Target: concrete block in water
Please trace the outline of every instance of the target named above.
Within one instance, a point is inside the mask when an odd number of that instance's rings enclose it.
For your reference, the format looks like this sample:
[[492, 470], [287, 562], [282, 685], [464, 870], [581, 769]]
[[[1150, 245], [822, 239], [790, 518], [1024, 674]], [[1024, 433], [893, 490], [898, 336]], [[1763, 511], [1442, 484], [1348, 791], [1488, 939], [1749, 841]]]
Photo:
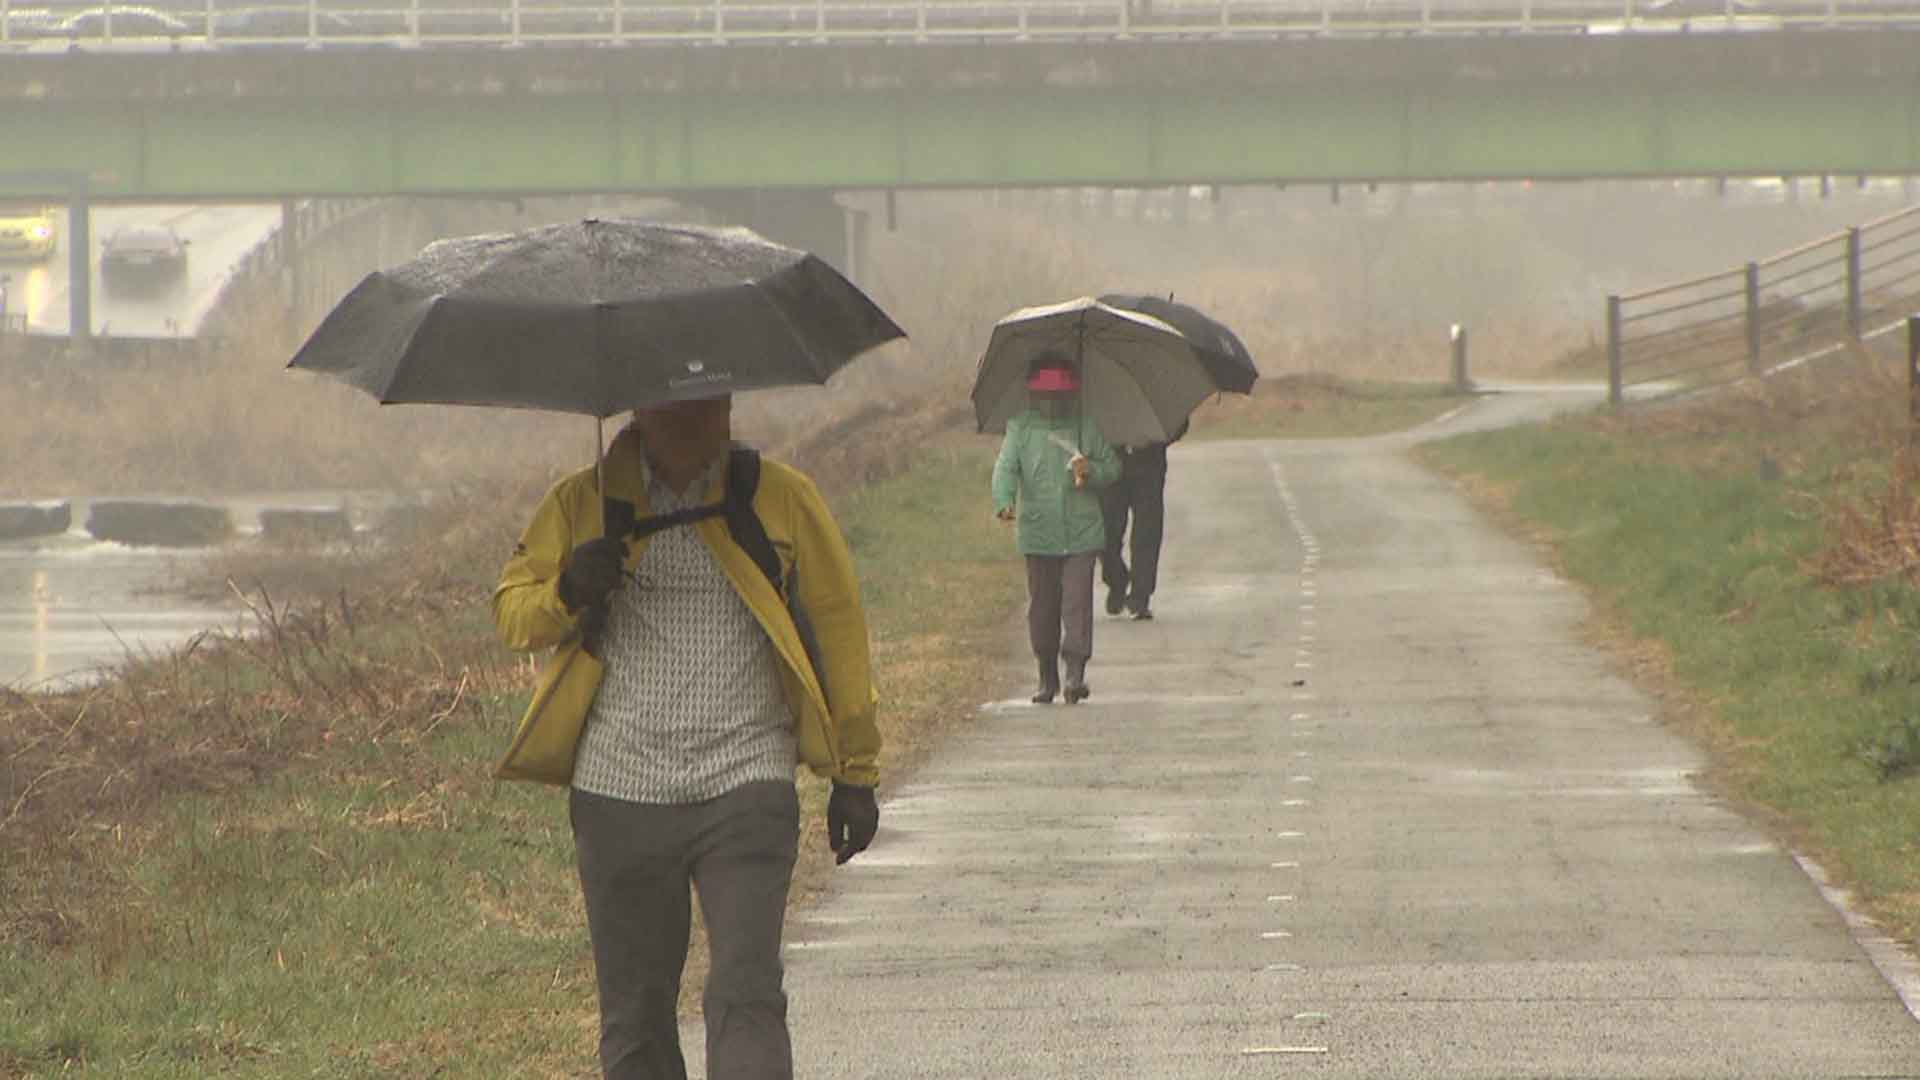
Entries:
[[0, 504], [0, 540], [26, 539], [63, 533], [70, 527], [72, 519], [71, 502], [36, 504]]
[[232, 521], [226, 508], [202, 503], [125, 500], [94, 502], [87, 520], [87, 531], [96, 538], [134, 545], [186, 547], [215, 545], [227, 539], [233, 531]]
[[341, 541], [351, 538], [353, 531], [347, 512], [340, 508], [277, 508], [260, 510], [261, 537], [271, 543], [296, 544]]

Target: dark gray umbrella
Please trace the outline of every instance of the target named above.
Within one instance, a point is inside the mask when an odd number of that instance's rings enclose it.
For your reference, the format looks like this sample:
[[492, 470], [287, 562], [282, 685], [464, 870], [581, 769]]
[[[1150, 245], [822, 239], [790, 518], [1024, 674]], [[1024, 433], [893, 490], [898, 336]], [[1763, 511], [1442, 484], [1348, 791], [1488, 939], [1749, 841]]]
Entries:
[[1115, 293], [1101, 296], [1100, 301], [1110, 306], [1149, 315], [1173, 326], [1192, 343], [1218, 390], [1248, 394], [1259, 374], [1248, 349], [1235, 333], [1223, 324], [1188, 305], [1156, 296]]
[[643, 405], [767, 387], [820, 384], [864, 350], [906, 335], [864, 294], [818, 257], [768, 241], [752, 232], [635, 220], [587, 220], [514, 232], [435, 241], [408, 263], [369, 275], [329, 313], [288, 366], [335, 376], [387, 402], [507, 406], [574, 412], [602, 418]]

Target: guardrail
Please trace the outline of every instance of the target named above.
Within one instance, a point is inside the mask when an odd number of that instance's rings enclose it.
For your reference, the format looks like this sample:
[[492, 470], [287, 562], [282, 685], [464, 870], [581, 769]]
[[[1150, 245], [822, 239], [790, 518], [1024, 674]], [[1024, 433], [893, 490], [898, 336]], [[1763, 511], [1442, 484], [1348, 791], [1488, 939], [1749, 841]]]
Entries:
[[1606, 342], [1610, 403], [1621, 405], [1629, 388], [1657, 384], [1673, 390], [1692, 390], [1791, 367], [1898, 330], [1908, 312], [1920, 307], [1920, 206], [1914, 206], [1864, 225], [1826, 236], [1740, 267], [1629, 294], [1608, 295], [1606, 302]]
[[108, 47], [190, 49], [410, 47], [444, 45], [828, 43], [833, 42], [931, 43], [946, 40], [1129, 39], [1547, 33], [1602, 34], [1774, 31], [1800, 28], [1867, 29], [1920, 24], [1920, 0], [1660, 0], [1211, 0], [699, 0], [587, 3], [576, 0], [321, 0], [158, 0], [144, 5], [103, 0], [0, 0], [0, 44], [13, 52]]

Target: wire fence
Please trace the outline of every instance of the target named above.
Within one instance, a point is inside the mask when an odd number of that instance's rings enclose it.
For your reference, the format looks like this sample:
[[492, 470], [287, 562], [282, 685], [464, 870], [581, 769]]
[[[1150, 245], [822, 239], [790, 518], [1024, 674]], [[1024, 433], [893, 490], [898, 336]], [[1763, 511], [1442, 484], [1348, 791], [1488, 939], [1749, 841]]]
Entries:
[[1618, 406], [1635, 387], [1654, 394], [1695, 390], [1801, 364], [1844, 348], [1849, 342], [1870, 340], [1902, 328], [1905, 316], [1920, 306], [1920, 206], [1913, 206], [1867, 224], [1826, 236], [1739, 267], [1628, 294], [1608, 295], [1606, 303], [1609, 400]]

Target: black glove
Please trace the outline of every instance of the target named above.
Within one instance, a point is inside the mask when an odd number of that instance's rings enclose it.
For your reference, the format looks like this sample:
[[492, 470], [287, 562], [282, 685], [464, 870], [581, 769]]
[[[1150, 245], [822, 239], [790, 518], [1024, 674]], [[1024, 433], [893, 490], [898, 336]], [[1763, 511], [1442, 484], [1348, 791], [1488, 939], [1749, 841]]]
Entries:
[[836, 864], [843, 864], [868, 847], [874, 838], [877, 828], [879, 813], [874, 788], [845, 784], [835, 781], [827, 805], [827, 839], [836, 856]]
[[623, 541], [609, 537], [601, 537], [581, 543], [573, 549], [567, 566], [561, 574], [557, 584], [559, 596], [570, 612], [599, 604], [620, 584], [625, 547]]

